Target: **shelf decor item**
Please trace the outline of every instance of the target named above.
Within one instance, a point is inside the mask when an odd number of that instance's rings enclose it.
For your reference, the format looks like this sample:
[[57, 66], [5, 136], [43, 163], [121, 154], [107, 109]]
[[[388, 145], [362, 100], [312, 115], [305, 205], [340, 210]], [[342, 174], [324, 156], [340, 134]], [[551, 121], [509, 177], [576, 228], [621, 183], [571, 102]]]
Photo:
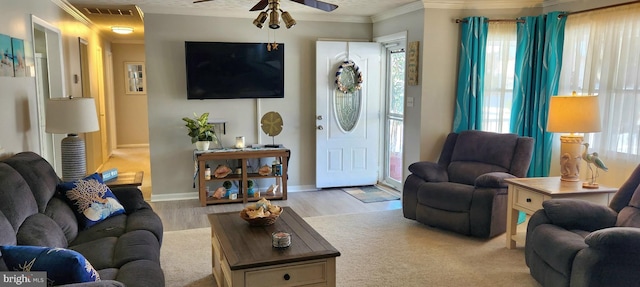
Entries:
[[262, 198], [258, 202], [249, 205], [243, 209], [240, 213], [240, 217], [249, 223], [250, 226], [265, 226], [274, 224], [277, 219], [282, 212], [282, 208], [276, 205], [272, 205], [268, 199]]
[[190, 137], [192, 143], [196, 144], [196, 148], [200, 151], [208, 150], [209, 146], [212, 141], [217, 141], [217, 138], [213, 130], [213, 125], [208, 122], [209, 113], [204, 113], [199, 116], [194, 112], [194, 118], [183, 117], [182, 120], [186, 123], [185, 125], [188, 130], [188, 134]]
[[271, 174], [272, 170], [272, 168], [271, 167], [267, 165], [263, 165], [263, 166], [259, 168], [258, 173], [263, 176], [267, 176]]
[[283, 127], [283, 120], [280, 114], [276, 112], [272, 111], [265, 114], [261, 119], [261, 127], [264, 133], [272, 137], [272, 145], [265, 145], [265, 147], [272, 147], [276, 148], [281, 146], [275, 144], [275, 136], [279, 135], [282, 131]]
[[253, 180], [249, 179], [247, 182], [247, 196], [250, 197], [254, 197], [254, 188], [255, 182]]
[[215, 169], [214, 173], [214, 177], [217, 178], [223, 178], [230, 174], [231, 173], [231, 169], [228, 166], [224, 165], [220, 165]]

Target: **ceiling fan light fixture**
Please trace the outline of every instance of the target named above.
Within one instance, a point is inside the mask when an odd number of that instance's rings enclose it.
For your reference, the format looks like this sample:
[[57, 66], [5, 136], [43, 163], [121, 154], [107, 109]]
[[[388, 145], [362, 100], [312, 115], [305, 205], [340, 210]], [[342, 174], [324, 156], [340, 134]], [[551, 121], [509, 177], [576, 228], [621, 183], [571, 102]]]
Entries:
[[282, 13], [282, 18], [284, 22], [287, 29], [288, 29], [296, 25], [297, 23], [292, 17], [289, 12], [286, 12], [286, 11]]
[[261, 29], [263, 28], [263, 25], [266, 21], [268, 17], [268, 15], [267, 13], [263, 11], [258, 16], [253, 22], [253, 24], [257, 27]]
[[280, 17], [278, 11], [274, 10], [272, 10], [270, 15], [269, 28], [274, 29], [279, 29], [280, 27]]
[[115, 26], [112, 26], [111, 29], [114, 33], [121, 34], [130, 34], [135, 30], [131, 27]]

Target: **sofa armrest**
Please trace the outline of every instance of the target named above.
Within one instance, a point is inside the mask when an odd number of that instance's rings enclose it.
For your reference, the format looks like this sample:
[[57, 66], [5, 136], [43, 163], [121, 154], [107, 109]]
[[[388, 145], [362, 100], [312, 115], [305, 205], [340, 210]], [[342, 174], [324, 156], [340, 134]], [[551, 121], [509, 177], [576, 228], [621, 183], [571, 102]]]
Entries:
[[136, 211], [136, 210], [149, 208], [149, 205], [145, 201], [140, 190], [134, 187], [115, 187], [111, 189], [113, 193], [125, 209], [126, 213], [129, 214]]
[[574, 199], [553, 199], [542, 202], [543, 208], [551, 223], [569, 230], [577, 229], [592, 232], [597, 230], [614, 226], [617, 218], [617, 213], [609, 208], [609, 207], [582, 200]]
[[448, 182], [448, 175], [446, 169], [434, 162], [429, 162], [423, 161], [421, 162], [416, 162], [410, 165], [408, 169], [415, 175], [428, 182]]
[[640, 228], [630, 227], [612, 227], [595, 231], [591, 233], [585, 238], [585, 242], [592, 248], [600, 250], [615, 251], [627, 253], [631, 253], [640, 254]]
[[474, 184], [476, 188], [507, 188], [508, 184], [503, 179], [510, 178], [515, 178], [515, 176], [511, 174], [503, 172], [490, 172], [480, 176], [475, 180]]

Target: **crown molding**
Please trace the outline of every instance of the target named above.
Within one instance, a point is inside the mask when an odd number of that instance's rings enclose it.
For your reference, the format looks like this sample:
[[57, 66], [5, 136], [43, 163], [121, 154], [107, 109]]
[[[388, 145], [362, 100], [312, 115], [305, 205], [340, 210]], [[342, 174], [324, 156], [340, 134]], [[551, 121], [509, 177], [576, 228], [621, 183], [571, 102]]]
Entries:
[[75, 19], [88, 27], [93, 31], [103, 38], [110, 40], [112, 40], [110, 36], [105, 34], [101, 31], [99, 26], [94, 23], [81, 12], [66, 0], [49, 0], [66, 12]]
[[[164, 14], [175, 15], [198, 16], [220, 17], [229, 18], [237, 18], [254, 19], [257, 15], [257, 13], [248, 13], [245, 11], [211, 10], [205, 9], [181, 8], [168, 8], [153, 6], [148, 6], [141, 4], [141, 9], [147, 14]], [[304, 21], [333, 22], [365, 23], [371, 23], [371, 17], [365, 16], [348, 16], [332, 14], [313, 14], [301, 13], [295, 12], [297, 13], [292, 13], [295, 20]]]
[[544, 0], [544, 2], [542, 6], [545, 7], [545, 8], [554, 6], [567, 3], [576, 2], [575, 0]]
[[543, 6], [543, 0], [522, 0], [518, 1], [508, 0], [436, 0], [422, 0], [425, 8], [442, 9], [476, 9], [480, 10], [489, 9], [511, 9], [541, 7]]
[[399, 7], [397, 8], [374, 15], [371, 18], [372, 22], [375, 23], [392, 18], [416, 11], [424, 9], [425, 7], [424, 3], [420, 1], [416, 1]]
[[423, 0], [410, 3], [394, 9], [377, 14], [372, 16], [372, 22], [375, 23], [423, 9], [476, 9], [480, 10], [487, 9], [511, 9], [530, 8], [551, 6], [576, 1], [574, 0], [523, 0], [521, 1], [505, 0]]
[[75, 19], [80, 22], [90, 27], [94, 27], [96, 25], [77, 9], [73, 6], [66, 0], [51, 0], [51, 1], [70, 15]]

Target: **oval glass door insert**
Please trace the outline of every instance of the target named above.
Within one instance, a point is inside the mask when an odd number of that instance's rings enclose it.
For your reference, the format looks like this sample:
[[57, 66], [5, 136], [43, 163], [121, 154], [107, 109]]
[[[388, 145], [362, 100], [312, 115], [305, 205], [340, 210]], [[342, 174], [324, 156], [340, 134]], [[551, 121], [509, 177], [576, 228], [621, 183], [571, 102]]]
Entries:
[[340, 91], [336, 90], [334, 93], [334, 109], [339, 127], [346, 132], [351, 132], [356, 126], [360, 117], [362, 102], [362, 96], [361, 90], [358, 90], [353, 93], [344, 93]]

